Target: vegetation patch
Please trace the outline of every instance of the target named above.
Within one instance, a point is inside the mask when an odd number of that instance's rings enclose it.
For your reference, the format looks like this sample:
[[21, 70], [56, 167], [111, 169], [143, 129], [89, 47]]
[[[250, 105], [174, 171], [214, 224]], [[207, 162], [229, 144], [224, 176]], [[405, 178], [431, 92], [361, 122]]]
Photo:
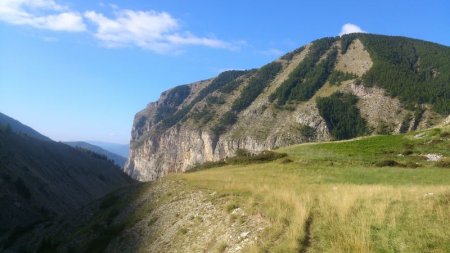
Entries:
[[312, 97], [315, 93], [325, 82], [332, 70], [333, 69], [337, 54], [337, 50], [335, 49], [331, 52], [325, 60], [318, 64], [320, 58], [331, 46], [335, 42], [336, 38], [325, 38], [313, 42], [313, 43], [308, 54], [302, 62], [289, 74], [288, 79], [281, 84], [274, 93], [269, 96], [270, 101], [276, 101], [278, 105], [283, 105], [287, 102], [292, 100], [295, 101], [305, 101]]
[[161, 125], [162, 130], [167, 129], [171, 127], [179, 122], [186, 117], [189, 112], [194, 106], [196, 104], [210, 94], [227, 84], [234, 81], [241, 76], [250, 72], [252, 70], [237, 71], [239, 70], [232, 70], [230, 71], [226, 71], [222, 73], [212, 81], [209, 85], [202, 89], [194, 99], [189, 104], [178, 110], [168, 109], [167, 113], [165, 113], [162, 122], [162, 127]]
[[261, 163], [268, 162], [280, 159], [288, 155], [285, 153], [281, 153], [270, 151], [263, 151], [257, 154], [253, 154], [245, 150], [241, 149], [236, 151], [236, 156], [224, 159], [220, 161], [210, 162], [206, 162], [195, 166], [188, 171], [193, 172], [205, 169], [230, 165], [244, 164]]
[[341, 45], [341, 53], [344, 54], [346, 53], [349, 47], [354, 40], [359, 34], [355, 33], [351, 33], [353, 34], [347, 34], [340, 37]]
[[357, 78], [356, 74], [334, 70], [329, 76], [328, 81], [333, 85], [339, 85], [344, 81], [351, 80]]
[[258, 70], [255, 76], [251, 78], [249, 82], [242, 91], [240, 95], [233, 103], [231, 109], [237, 113], [243, 110], [249, 106], [272, 81], [282, 68], [282, 64], [278, 62], [273, 62], [264, 66]]
[[358, 35], [369, 52], [373, 61], [373, 66], [362, 78], [364, 84], [369, 86], [376, 85], [386, 90], [390, 96], [399, 98], [407, 107], [413, 108], [418, 104], [431, 104], [436, 112], [446, 115], [450, 114], [450, 91], [449, 87], [450, 73], [450, 48], [443, 46], [423, 41], [400, 37], [396, 37], [365, 34]]
[[302, 52], [305, 48], [304, 46], [302, 47], [301, 47], [297, 49], [282, 56], [281, 59], [285, 60], [290, 61], [292, 60], [294, 56]]
[[446, 159], [447, 160], [442, 160], [435, 163], [435, 164], [437, 167], [446, 168], [450, 168], [450, 160]]
[[321, 116], [323, 117], [332, 136], [338, 140], [354, 138], [354, 137], [366, 134], [368, 132], [365, 120], [361, 117], [360, 112], [356, 105], [358, 98], [351, 94], [346, 94], [339, 92], [337, 92], [328, 97], [317, 99], [317, 107]]
[[402, 167], [400, 166], [402, 165], [394, 160], [382, 160], [384, 161], [377, 162], [375, 165], [379, 167]]
[[301, 125], [300, 131], [301, 135], [308, 140], [314, 140], [317, 134], [315, 129], [309, 126], [305, 125], [303, 125], [302, 127]]
[[159, 106], [156, 112], [155, 117], [155, 121], [158, 122], [167, 118], [173, 115], [173, 113], [177, 110], [178, 106], [182, 104], [184, 101], [189, 95], [191, 91], [191, 87], [188, 85], [182, 85], [174, 88], [168, 91], [166, 97], [163, 101], [163, 104]]

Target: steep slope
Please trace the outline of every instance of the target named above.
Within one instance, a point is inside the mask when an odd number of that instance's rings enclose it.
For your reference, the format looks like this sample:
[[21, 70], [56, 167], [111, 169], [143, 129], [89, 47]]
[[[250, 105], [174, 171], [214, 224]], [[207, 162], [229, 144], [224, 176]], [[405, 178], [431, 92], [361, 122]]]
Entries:
[[382, 133], [397, 133], [426, 128], [440, 123], [450, 114], [450, 47], [407, 38], [365, 34], [352, 34], [340, 37], [320, 39], [294, 51], [258, 69], [243, 71], [227, 71], [212, 79], [176, 87], [163, 93], [158, 101], [151, 103], [135, 116], [130, 145], [130, 155], [124, 170], [134, 178], [145, 181], [156, 179], [170, 172], [184, 172], [200, 162], [220, 160], [234, 155], [237, 150], [244, 149], [255, 152], [303, 142], [353, 138], [362, 135]]
[[8, 130], [0, 130], [0, 206], [0, 235], [4, 232], [18, 226], [26, 226], [55, 215], [67, 214], [96, 199], [118, 188], [131, 184], [133, 180], [123, 173], [119, 167], [97, 154], [75, 149], [65, 144], [41, 140], [24, 135], [20, 135]]
[[103, 155], [109, 160], [113, 161], [118, 166], [123, 168], [124, 165], [126, 161], [126, 158], [114, 153], [108, 151], [98, 146], [90, 144], [90, 143], [78, 141], [79, 142], [63, 142], [66, 144], [72, 147], [77, 147], [89, 150], [98, 154]]
[[8, 125], [11, 129], [12, 131], [28, 135], [28, 136], [47, 141], [51, 141], [51, 139], [43, 135], [30, 127], [25, 125], [18, 121], [0, 112], [0, 125]]

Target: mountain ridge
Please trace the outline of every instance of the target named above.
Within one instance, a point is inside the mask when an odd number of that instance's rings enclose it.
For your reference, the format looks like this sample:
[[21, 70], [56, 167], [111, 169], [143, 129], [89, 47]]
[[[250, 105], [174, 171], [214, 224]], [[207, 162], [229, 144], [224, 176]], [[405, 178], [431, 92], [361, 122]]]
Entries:
[[[130, 155], [124, 170], [134, 178], [145, 181], [156, 179], [170, 172], [183, 172], [202, 162], [220, 160], [233, 155], [240, 148], [254, 153], [282, 146], [312, 141], [337, 140], [378, 133], [398, 133], [427, 128], [440, 123], [447, 117], [450, 111], [450, 47], [408, 38], [367, 34], [350, 34], [339, 37], [329, 37], [314, 41], [256, 70], [236, 71], [227, 71], [214, 78], [187, 85], [181, 85], [162, 93], [159, 100], [150, 104], [135, 115], [130, 146]], [[358, 130], [354, 131], [354, 126], [359, 126]]]
[[39, 139], [47, 141], [52, 141], [51, 139], [46, 136], [45, 136], [32, 128], [23, 124], [19, 121], [8, 116], [0, 112], [0, 125], [8, 125], [13, 131], [29, 135], [30, 136]]
[[63, 143], [75, 148], [81, 148], [86, 149], [105, 156], [110, 160], [111, 160], [117, 165], [123, 168], [124, 165], [126, 161], [126, 158], [117, 154], [113, 153], [102, 148], [98, 146], [82, 141], [72, 141], [70, 142], [63, 142]]
[[0, 191], [2, 195], [0, 199], [1, 204], [0, 217], [0, 240], [4, 232], [21, 227], [26, 227], [54, 216], [66, 215], [73, 212], [88, 203], [124, 186], [132, 185], [134, 181], [117, 166], [103, 156], [93, 152], [89, 152], [83, 149], [76, 149], [62, 143], [40, 138], [36, 138], [24, 133], [15, 131], [10, 127], [0, 128]]

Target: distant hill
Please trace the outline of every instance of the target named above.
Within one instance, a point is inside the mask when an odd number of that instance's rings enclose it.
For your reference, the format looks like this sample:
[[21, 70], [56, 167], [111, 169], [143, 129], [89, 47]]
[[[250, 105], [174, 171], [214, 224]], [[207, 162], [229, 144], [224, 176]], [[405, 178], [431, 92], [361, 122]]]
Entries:
[[105, 142], [97, 141], [86, 141], [91, 144], [102, 148], [108, 151], [119, 155], [126, 158], [128, 157], [129, 147], [129, 145], [127, 144], [122, 144]]
[[27, 135], [38, 139], [47, 141], [51, 141], [51, 139], [43, 135], [30, 127], [25, 125], [18, 121], [0, 112], [0, 125], [9, 125], [14, 132], [22, 133]]
[[0, 128], [0, 236], [15, 227], [20, 226], [24, 227], [51, 216], [68, 214], [92, 201], [101, 197], [117, 189], [132, 184], [133, 180], [123, 173], [121, 169], [103, 156], [81, 149], [76, 149], [62, 143], [44, 140], [46, 138], [33, 138], [28, 135], [18, 134], [6, 128]]
[[115, 164], [123, 168], [126, 161], [126, 158], [115, 153], [110, 152], [100, 147], [86, 142], [79, 141], [77, 142], [63, 142], [66, 144], [72, 147], [77, 147], [89, 150], [94, 152], [105, 156], [110, 160], [114, 161]]

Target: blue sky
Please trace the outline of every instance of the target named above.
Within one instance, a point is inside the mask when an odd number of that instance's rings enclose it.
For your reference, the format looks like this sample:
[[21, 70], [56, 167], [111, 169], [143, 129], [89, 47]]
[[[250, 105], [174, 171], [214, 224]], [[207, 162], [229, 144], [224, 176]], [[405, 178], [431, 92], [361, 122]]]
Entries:
[[129, 0], [125, 1], [67, 0], [0, 0], [0, 111], [23, 122], [55, 140], [95, 140], [124, 143], [129, 141], [134, 114], [159, 97], [161, 92], [174, 86], [212, 77], [225, 70], [255, 68], [271, 61], [285, 53], [318, 38], [338, 35], [347, 23], [346, 32], [361, 30], [372, 33], [413, 37], [450, 46], [450, 5], [448, 1], [371, 1], [367, 3], [360, 1], [257, 1], [241, 0], [215, 1]]

